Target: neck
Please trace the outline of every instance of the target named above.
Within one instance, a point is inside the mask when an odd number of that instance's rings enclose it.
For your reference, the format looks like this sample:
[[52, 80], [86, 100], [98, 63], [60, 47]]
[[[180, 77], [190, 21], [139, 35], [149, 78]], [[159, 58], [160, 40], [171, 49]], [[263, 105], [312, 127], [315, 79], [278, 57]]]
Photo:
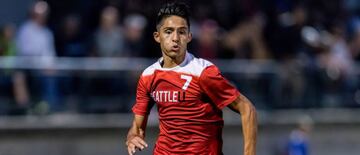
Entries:
[[163, 63], [162, 67], [165, 68], [171, 68], [175, 67], [179, 65], [183, 62], [185, 58], [186, 52], [182, 55], [178, 55], [180, 56], [174, 58], [170, 57], [165, 54], [163, 54]]

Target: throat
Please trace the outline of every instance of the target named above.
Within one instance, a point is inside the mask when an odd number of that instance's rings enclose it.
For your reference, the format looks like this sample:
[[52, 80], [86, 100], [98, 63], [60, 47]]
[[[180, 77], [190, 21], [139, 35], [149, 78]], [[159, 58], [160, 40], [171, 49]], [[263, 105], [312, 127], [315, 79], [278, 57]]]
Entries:
[[165, 68], [172, 68], [177, 66], [181, 64], [181, 63], [182, 62], [178, 63], [174, 61], [167, 61], [169, 62], [163, 61], [161, 64], [162, 67]]
[[185, 54], [184, 56], [172, 58], [167, 56], [163, 56], [163, 61], [159, 64], [163, 67], [161, 68], [172, 68], [177, 66], [181, 64], [185, 59]]

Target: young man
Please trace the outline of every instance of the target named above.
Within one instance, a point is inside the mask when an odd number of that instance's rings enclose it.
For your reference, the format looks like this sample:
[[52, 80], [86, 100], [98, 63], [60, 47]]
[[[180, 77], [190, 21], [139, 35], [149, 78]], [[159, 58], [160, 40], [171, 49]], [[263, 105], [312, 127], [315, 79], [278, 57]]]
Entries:
[[136, 98], [136, 102], [133, 108], [134, 115], [134, 120], [128, 134], [126, 143], [129, 155], [133, 155], [137, 149], [142, 150], [148, 146], [144, 139], [147, 117], [151, 108], [155, 102], [158, 108], [160, 124], [159, 123], [160, 132], [153, 152], [156, 155], [190, 155], [222, 155], [222, 130], [223, 126], [222, 109], [226, 106], [235, 111], [241, 114], [242, 126], [244, 138], [244, 155], [255, 155], [255, 151], [257, 128], [256, 112], [254, 107], [249, 100], [238, 92], [221, 74], [217, 67], [211, 63], [205, 60], [196, 58], [187, 51], [187, 44], [192, 40], [192, 35], [190, 32], [189, 13], [186, 5], [181, 3], [168, 3], [161, 8], [158, 14], [156, 32], [154, 32], [154, 38], [160, 45], [162, 52], [162, 58], [157, 62], [145, 69], [140, 78], [138, 84]]

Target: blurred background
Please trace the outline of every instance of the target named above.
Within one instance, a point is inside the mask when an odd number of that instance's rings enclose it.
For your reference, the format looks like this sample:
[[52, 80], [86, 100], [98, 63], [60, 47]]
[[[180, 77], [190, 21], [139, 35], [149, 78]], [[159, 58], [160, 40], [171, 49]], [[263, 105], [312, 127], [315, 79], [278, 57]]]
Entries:
[[[0, 0], [0, 155], [97, 155], [101, 154], [116, 155], [127, 154], [124, 142], [132, 117], [131, 108], [135, 100], [136, 83], [142, 71], [162, 55], [157, 43], [153, 39], [152, 34], [155, 30], [156, 12], [165, 0], [48, 0], [44, 1], [26, 0]], [[245, 95], [252, 101], [258, 110], [259, 120], [258, 155], [359, 155], [360, 148], [360, 0], [202, 0], [195, 1], [185, 0], [191, 7], [191, 30], [194, 38], [189, 47], [189, 51], [195, 55], [209, 60], [216, 64], [227, 78]], [[242, 154], [242, 135], [239, 116], [224, 108], [225, 127], [224, 132], [224, 155]], [[138, 154], [150, 154], [158, 133], [156, 108], [153, 108], [150, 117], [147, 138], [150, 148]]]

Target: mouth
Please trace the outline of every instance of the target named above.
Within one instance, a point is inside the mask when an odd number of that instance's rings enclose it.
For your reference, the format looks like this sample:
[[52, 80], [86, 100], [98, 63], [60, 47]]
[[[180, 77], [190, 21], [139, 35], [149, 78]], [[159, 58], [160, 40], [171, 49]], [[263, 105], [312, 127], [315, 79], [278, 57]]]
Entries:
[[179, 51], [180, 50], [180, 46], [178, 45], [173, 45], [171, 48], [172, 51]]

